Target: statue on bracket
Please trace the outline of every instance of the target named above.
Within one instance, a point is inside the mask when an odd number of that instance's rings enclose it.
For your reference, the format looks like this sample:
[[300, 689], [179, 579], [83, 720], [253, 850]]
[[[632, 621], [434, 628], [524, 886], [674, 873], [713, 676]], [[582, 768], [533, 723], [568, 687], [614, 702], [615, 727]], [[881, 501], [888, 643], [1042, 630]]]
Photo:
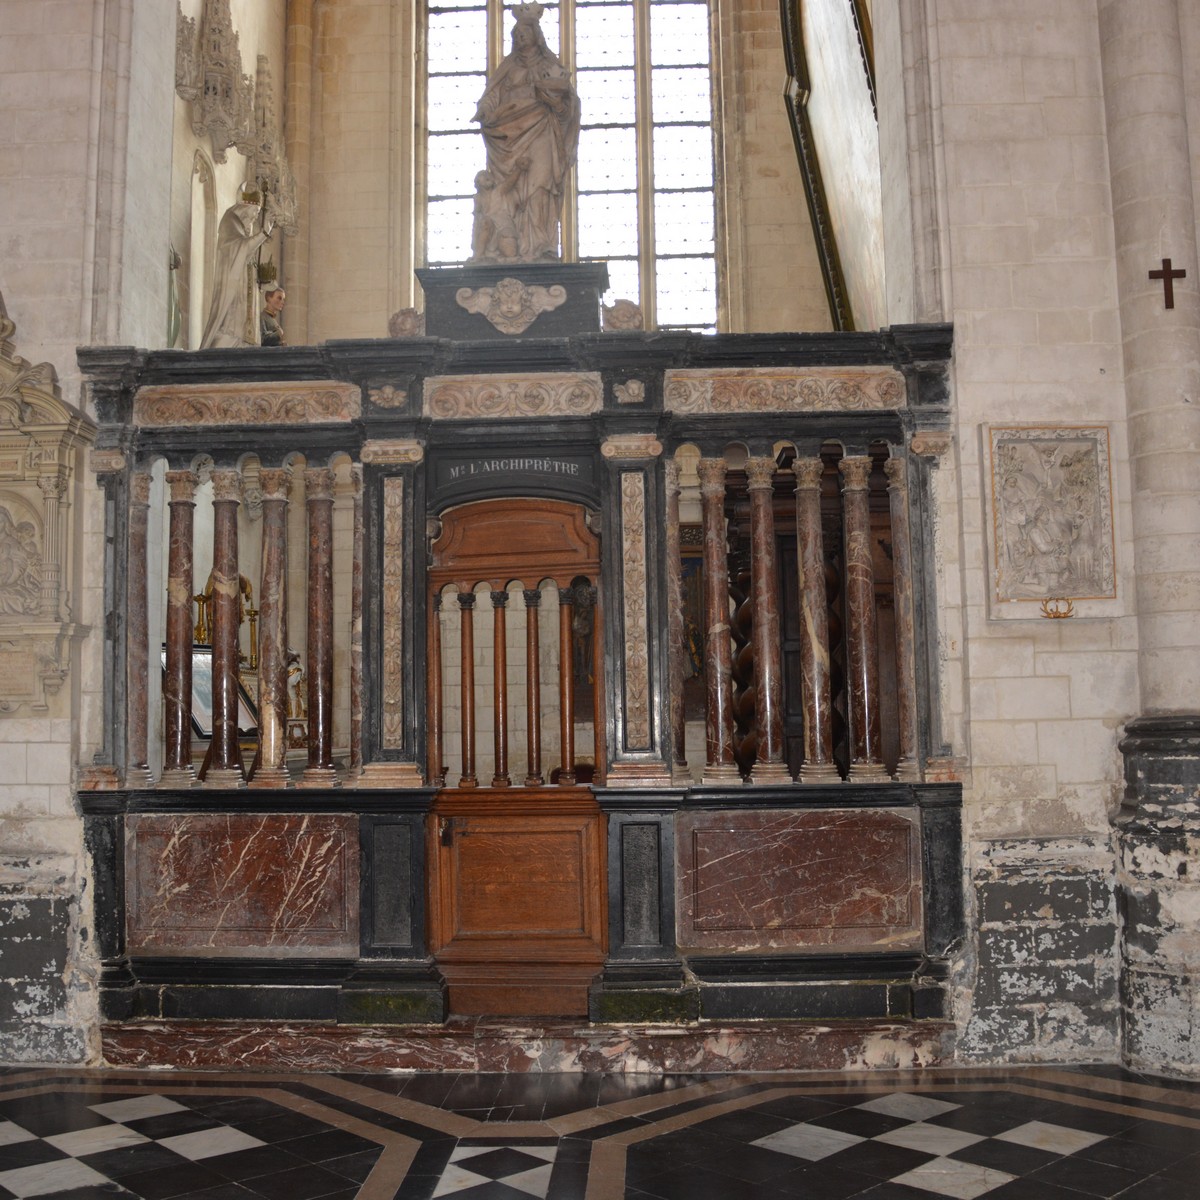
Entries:
[[487, 167], [476, 178], [475, 214], [472, 244], [474, 263], [534, 262], [558, 259], [559, 225], [566, 174], [576, 158], [580, 125], [580, 101], [568, 73], [547, 45], [539, 23], [544, 7], [536, 2], [515, 6], [511, 51], [491, 76], [473, 119], [479, 121], [487, 150]]
[[271, 232], [274, 223], [261, 205], [261, 194], [247, 189], [220, 219], [217, 235], [216, 258], [211, 306], [201, 341], [200, 349], [242, 347], [259, 344], [258, 319], [255, 307], [257, 280], [256, 254]]

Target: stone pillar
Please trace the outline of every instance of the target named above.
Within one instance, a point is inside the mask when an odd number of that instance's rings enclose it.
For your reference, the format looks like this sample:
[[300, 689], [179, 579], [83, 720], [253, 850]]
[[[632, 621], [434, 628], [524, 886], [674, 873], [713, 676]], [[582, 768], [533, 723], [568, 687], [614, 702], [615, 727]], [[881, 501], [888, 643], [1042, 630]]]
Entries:
[[824, 464], [819, 457], [794, 460], [792, 469], [796, 479], [796, 527], [799, 601], [801, 610], [800, 657], [804, 712], [804, 760], [798, 775], [801, 783], [831, 783], [840, 779], [833, 755], [831, 685], [827, 601], [825, 582], [820, 493]]
[[[1141, 716], [1129, 723], [1121, 745], [1126, 761], [1126, 805], [1118, 822], [1118, 897], [1124, 909], [1121, 989], [1126, 1060], [1133, 1068], [1200, 1074], [1200, 949], [1193, 915], [1200, 905], [1194, 870], [1200, 839], [1200, 564], [1194, 551], [1200, 532], [1200, 284], [1187, 110], [1187, 72], [1181, 51], [1178, 0], [1099, 0], [1098, 13], [1127, 407]], [[1173, 306], [1167, 307], [1166, 280], [1149, 277], [1168, 266], [1180, 274], [1171, 279]]]
[[703, 774], [703, 783], [729, 783], [741, 780], [734, 753], [734, 728], [732, 678], [732, 651], [730, 625], [727, 550], [724, 509], [726, 465], [723, 459], [701, 458], [698, 464], [702, 503], [706, 705], [706, 763]]
[[684, 606], [680, 536], [680, 470], [678, 462], [673, 458], [665, 462], [666, 537], [665, 544], [668, 609], [669, 703], [672, 749], [672, 782], [686, 786], [692, 782], [686, 758], [686, 734], [683, 695], [684, 671]]
[[259, 756], [251, 781], [257, 787], [283, 788], [291, 785], [286, 763], [288, 698], [287, 691], [288, 648], [286, 580], [287, 574], [287, 527], [291, 472], [282, 468], [262, 468], [260, 476], [262, 491], [262, 545], [259, 611]]
[[355, 464], [351, 467], [353, 486], [353, 538], [351, 592], [350, 689], [350, 757], [348, 767], [350, 777], [355, 780], [363, 769], [363, 585], [364, 559], [363, 474], [362, 464]]
[[158, 782], [160, 788], [190, 787], [195, 783], [195, 772], [191, 762], [193, 554], [194, 495], [198, 479], [193, 471], [167, 471], [166, 480], [169, 491], [169, 536], [166, 635], [166, 666], [163, 694], [165, 729], [164, 770]]
[[528, 771], [524, 781], [526, 786], [539, 786], [544, 782], [541, 759], [540, 665], [538, 616], [541, 596], [540, 589], [524, 589], [523, 594], [526, 610], [526, 685], [527, 707], [527, 749]]
[[915, 629], [913, 602], [913, 569], [910, 537], [907, 480], [907, 458], [891, 457], [884, 465], [889, 494], [896, 633], [896, 673], [899, 746], [896, 777], [900, 782], [920, 782], [917, 712]]
[[845, 587], [847, 618], [847, 668], [852, 752], [849, 777], [852, 782], [871, 782], [884, 780], [888, 777], [882, 762], [879, 702], [878, 647], [868, 494], [871, 460], [865, 456], [841, 458], [840, 465], [843, 476], [844, 515]]
[[[128, 523], [127, 581], [126, 707], [127, 711], [125, 787], [149, 786], [151, 782], [148, 761], [148, 690], [152, 676], [149, 648], [148, 623], [147, 535], [151, 479], [149, 472], [136, 471], [131, 475]], [[155, 662], [154, 673], [159, 672]]]
[[493, 685], [494, 717], [494, 775], [492, 781], [492, 787], [506, 787], [511, 784], [508, 769], [507, 660], [506, 608], [509, 596], [508, 591], [499, 590], [489, 593], [493, 609]]
[[559, 785], [575, 784], [575, 775], [573, 643], [574, 596], [571, 588], [559, 588], [559, 688], [560, 750]]
[[238, 551], [237, 515], [241, 494], [241, 477], [237, 469], [215, 469], [212, 473], [213, 495], [213, 550], [211, 622], [212, 662], [212, 736], [208, 769], [203, 782], [209, 788], [239, 787], [245, 784], [238, 732], [239, 699], [238, 682], [240, 613], [241, 602]]
[[461, 772], [458, 787], [477, 787], [475, 760], [474, 633], [474, 607], [476, 598], [474, 593], [458, 593], [457, 599], [460, 609], [460, 680]]
[[43, 509], [43, 547], [40, 607], [43, 616], [56, 621], [60, 619], [60, 609], [62, 566], [62, 528], [61, 507], [67, 481], [63, 469], [55, 468], [51, 473], [40, 475], [37, 482], [42, 495]]
[[307, 653], [308, 659], [308, 760], [301, 781], [303, 787], [338, 787], [340, 783], [332, 758], [333, 678], [333, 590], [332, 563], [333, 539], [332, 522], [334, 471], [328, 468], [310, 468], [305, 470], [305, 488], [308, 523]]
[[429, 621], [427, 633], [427, 687], [426, 708], [427, 730], [427, 771], [430, 784], [435, 787], [444, 786], [445, 776], [443, 746], [442, 647], [441, 623], [442, 595], [436, 592], [431, 598], [429, 610]]
[[791, 783], [791, 776], [784, 759], [782, 652], [778, 597], [779, 582], [775, 546], [773, 500], [774, 458], [766, 456], [749, 458], [746, 465], [751, 508], [751, 553], [753, 618], [752, 641], [754, 657], [757, 756], [749, 781], [755, 784]]

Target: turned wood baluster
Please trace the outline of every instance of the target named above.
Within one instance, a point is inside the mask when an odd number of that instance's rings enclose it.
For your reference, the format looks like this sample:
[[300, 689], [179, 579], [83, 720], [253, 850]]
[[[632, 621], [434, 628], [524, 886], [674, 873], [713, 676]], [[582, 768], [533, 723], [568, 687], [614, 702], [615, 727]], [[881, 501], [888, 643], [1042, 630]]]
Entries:
[[160, 787], [190, 786], [196, 780], [191, 758], [193, 603], [193, 547], [194, 499], [197, 477], [193, 471], [167, 471], [166, 480], [169, 490], [169, 548], [166, 626], [167, 660], [164, 686], [165, 748], [164, 770], [159, 782]]
[[492, 787], [508, 787], [511, 783], [508, 771], [508, 745], [506, 610], [509, 595], [507, 591], [492, 591], [490, 595], [493, 608], [494, 623], [493, 638], [494, 647], [493, 666], [494, 746], [494, 775], [492, 781]]
[[333, 674], [333, 503], [334, 471], [329, 468], [312, 468], [305, 471], [306, 502], [308, 521], [308, 611], [307, 634], [308, 677], [308, 758], [302, 781], [309, 786], [339, 786], [339, 781], [332, 758]]
[[916, 782], [920, 777], [918, 754], [915, 633], [913, 599], [913, 581], [907, 485], [906, 481], [907, 461], [902, 457], [888, 459], [884, 466], [888, 484], [893, 554], [892, 558], [896, 625], [897, 711], [899, 731], [899, 752], [896, 776], [899, 781]]
[[240, 577], [238, 567], [238, 544], [237, 515], [242, 489], [240, 473], [235, 469], [217, 469], [212, 472], [213, 498], [212, 638], [212, 736], [210, 764], [204, 782], [207, 787], [239, 786], [245, 782], [238, 737], [239, 694], [238, 676], [240, 615]]
[[145, 786], [150, 782], [148, 760], [148, 686], [151, 678], [148, 633], [148, 593], [147, 589], [148, 539], [147, 535], [151, 480], [149, 472], [135, 471], [130, 478], [129, 525], [127, 560], [127, 642], [126, 687], [127, 711], [126, 786]]
[[460, 611], [461, 683], [461, 746], [462, 772], [458, 783], [459, 787], [477, 787], [475, 770], [474, 645], [473, 611], [476, 598], [473, 592], [465, 592], [457, 595]]
[[882, 763], [879, 703], [878, 648], [868, 491], [872, 461], [867, 455], [841, 458], [844, 500], [845, 587], [848, 629], [847, 648], [852, 756], [849, 777], [853, 782], [885, 780], [888, 776]]
[[526, 677], [528, 773], [524, 781], [527, 786], [538, 786], [544, 782], [541, 763], [539, 617], [541, 593], [538, 588], [524, 590], [523, 594], [526, 607]]
[[778, 572], [775, 548], [773, 498], [774, 458], [751, 457], [746, 464], [751, 511], [753, 622], [752, 634], [755, 680], [755, 709], [757, 733], [757, 759], [751, 771], [751, 783], [791, 782], [791, 776], [784, 759], [782, 653], [778, 604]]
[[830, 656], [820, 501], [820, 491], [824, 465], [820, 457], [803, 459], [797, 457], [792, 467], [796, 480], [796, 504], [795, 513], [800, 614], [800, 661], [804, 711], [804, 759], [798, 776], [803, 783], [837, 782], [839, 776], [833, 756]]
[[572, 588], [559, 588], [560, 648], [559, 679], [561, 761], [559, 779], [561, 786], [575, 783], [575, 772], [573, 670], [573, 632], [574, 596]]
[[729, 782], [740, 778], [734, 752], [734, 728], [727, 555], [724, 510], [726, 465], [723, 459], [702, 458], [698, 464], [702, 503], [705, 622], [706, 762], [703, 775], [704, 782]]
[[291, 471], [285, 468], [262, 468], [260, 475], [262, 494], [262, 562], [259, 601], [259, 653], [258, 666], [260, 750], [251, 781], [257, 787], [287, 787], [291, 784], [286, 764], [288, 699], [287, 692], [288, 649], [286, 584], [287, 572], [287, 524]]
[[433, 786], [444, 786], [443, 741], [442, 647], [441, 624], [442, 596], [438, 593], [431, 597], [430, 612], [427, 635], [428, 641], [427, 694], [427, 755], [428, 777]]

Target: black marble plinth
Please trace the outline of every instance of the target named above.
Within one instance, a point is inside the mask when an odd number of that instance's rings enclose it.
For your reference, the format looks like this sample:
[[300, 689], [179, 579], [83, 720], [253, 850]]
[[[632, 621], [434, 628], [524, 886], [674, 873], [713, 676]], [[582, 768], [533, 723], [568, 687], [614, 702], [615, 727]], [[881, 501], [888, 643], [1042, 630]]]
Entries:
[[[516, 337], [553, 338], [600, 332], [601, 324], [601, 295], [608, 287], [607, 263], [541, 262], [417, 269], [416, 273], [425, 294], [426, 336], [470, 340], [509, 340]], [[490, 315], [471, 311], [458, 299], [491, 288]], [[520, 288], [500, 286], [514, 279], [532, 294], [525, 298], [531, 304], [524, 315]], [[548, 301], [556, 306], [536, 313], [526, 325], [525, 318]], [[565, 297], [550, 289], [563, 288]]]

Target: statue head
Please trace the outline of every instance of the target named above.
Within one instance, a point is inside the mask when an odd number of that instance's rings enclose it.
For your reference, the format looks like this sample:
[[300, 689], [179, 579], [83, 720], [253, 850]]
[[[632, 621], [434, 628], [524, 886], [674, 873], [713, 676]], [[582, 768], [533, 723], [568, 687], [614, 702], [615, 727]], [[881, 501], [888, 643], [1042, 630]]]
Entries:
[[535, 48], [540, 52], [549, 50], [540, 26], [540, 20], [544, 10], [543, 4], [535, 3], [524, 3], [513, 7], [512, 11], [516, 21], [512, 33], [512, 43], [514, 52]]

